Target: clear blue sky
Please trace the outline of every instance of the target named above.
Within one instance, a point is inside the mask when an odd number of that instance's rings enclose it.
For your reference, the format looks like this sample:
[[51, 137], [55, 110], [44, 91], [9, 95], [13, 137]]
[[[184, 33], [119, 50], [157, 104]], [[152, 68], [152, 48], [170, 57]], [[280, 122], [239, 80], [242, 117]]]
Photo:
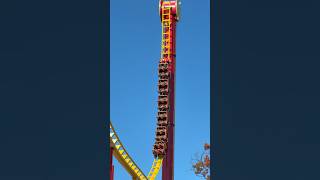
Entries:
[[[111, 120], [127, 150], [145, 174], [149, 172], [153, 159], [152, 150], [155, 135], [157, 104], [157, 67], [160, 55], [161, 31], [161, 25], [158, 13], [158, 0], [150, 0], [133, 1], [128, 0], [111, 0], [111, 15], [110, 19], [111, 37], [110, 47], [111, 55], [110, 65], [111, 87]], [[177, 26], [177, 55], [176, 78], [176, 123], [175, 146], [175, 180], [188, 180], [199, 179], [191, 172], [191, 159], [195, 153], [202, 151], [203, 143], [210, 141], [210, 61], [210, 40], [210, 28], [209, 23], [210, 17], [209, 0], [198, 1], [190, 0], [183, 0], [181, 6], [181, 20]], [[130, 179], [130, 175], [115, 161], [115, 180], [122, 180]], [[161, 173], [157, 179], [161, 179]]]

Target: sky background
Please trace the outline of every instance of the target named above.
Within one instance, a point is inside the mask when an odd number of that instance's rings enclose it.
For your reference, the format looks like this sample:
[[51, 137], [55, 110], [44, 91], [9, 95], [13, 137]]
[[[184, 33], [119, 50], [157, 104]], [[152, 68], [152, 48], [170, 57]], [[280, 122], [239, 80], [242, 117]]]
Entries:
[[[111, 120], [122, 142], [129, 153], [145, 174], [148, 173], [153, 161], [152, 148], [155, 136], [157, 104], [157, 68], [160, 55], [161, 33], [161, 25], [158, 13], [158, 0], [152, 0], [133, 1], [127, 0], [118, 1], [111, 0], [110, 33], [111, 38], [110, 45], [110, 76]], [[209, 0], [205, 0], [200, 3], [196, 1], [184, 0], [181, 5], [181, 20], [177, 26], [177, 55], [176, 78], [176, 100], [175, 167], [175, 179], [191, 180], [198, 179], [191, 170], [191, 160], [193, 156], [203, 150], [203, 144], [210, 141], [210, 54], [210, 17]], [[115, 179], [122, 180], [130, 179], [129, 174], [115, 160]], [[157, 179], [161, 178], [160, 172]]]

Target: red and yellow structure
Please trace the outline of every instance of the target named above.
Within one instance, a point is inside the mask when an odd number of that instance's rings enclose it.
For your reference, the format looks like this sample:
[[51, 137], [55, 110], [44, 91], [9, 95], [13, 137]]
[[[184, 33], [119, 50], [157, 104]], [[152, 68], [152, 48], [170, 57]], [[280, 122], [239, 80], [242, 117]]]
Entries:
[[161, 19], [162, 27], [162, 32], [161, 55], [158, 72], [159, 73], [158, 92], [159, 92], [158, 99], [158, 111], [157, 122], [156, 141], [154, 145], [153, 152], [154, 156], [160, 160], [164, 159], [163, 160], [162, 165], [162, 180], [174, 180], [174, 137], [175, 115], [175, 76], [176, 54], [176, 25], [179, 20], [179, 6], [178, 1], [165, 1], [159, 0], [159, 14]]
[[[158, 101], [157, 124], [155, 141], [152, 152], [154, 156], [154, 161], [148, 176], [144, 175], [143, 173], [126, 151], [114, 129], [110, 123], [110, 148], [111, 156], [114, 156], [133, 178], [143, 180], [147, 179], [151, 180], [155, 179], [162, 165], [162, 180], [174, 180], [174, 144], [175, 110], [175, 76], [176, 54], [176, 25], [179, 20], [179, 4], [177, 0], [174, 1], [170, 0], [167, 1], [163, 0], [159, 0], [159, 14], [161, 19], [162, 27], [161, 54], [158, 69], [158, 74], [159, 78], [158, 85]], [[113, 171], [112, 160], [110, 166], [111, 179], [113, 179]]]

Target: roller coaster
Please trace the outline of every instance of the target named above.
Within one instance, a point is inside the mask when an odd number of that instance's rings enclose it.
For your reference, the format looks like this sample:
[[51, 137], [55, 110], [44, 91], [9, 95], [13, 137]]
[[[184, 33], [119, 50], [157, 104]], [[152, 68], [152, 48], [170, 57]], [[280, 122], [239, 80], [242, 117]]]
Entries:
[[176, 48], [176, 24], [179, 20], [180, 16], [180, 11], [179, 2], [176, 0], [159, 0], [159, 12], [162, 28], [161, 55], [158, 68], [158, 101], [157, 124], [155, 141], [152, 152], [155, 157], [148, 175], [145, 175], [126, 150], [113, 126], [111, 122], [110, 123], [110, 179], [114, 180], [114, 168], [112, 163], [112, 157], [115, 157], [117, 160], [132, 177], [133, 180], [154, 180], [162, 166], [162, 180], [174, 180], [174, 137], [175, 115], [175, 70]]

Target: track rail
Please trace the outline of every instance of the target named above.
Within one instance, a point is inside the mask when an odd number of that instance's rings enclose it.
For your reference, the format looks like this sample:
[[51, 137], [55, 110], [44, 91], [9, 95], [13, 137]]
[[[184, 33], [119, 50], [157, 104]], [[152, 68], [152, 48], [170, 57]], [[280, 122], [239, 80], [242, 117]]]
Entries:
[[113, 147], [114, 151], [114, 156], [119, 162], [127, 171], [133, 178], [133, 179], [146, 180], [148, 179], [138, 166], [131, 157], [126, 150], [120, 140], [111, 123], [110, 121], [110, 146]]
[[110, 146], [113, 147], [113, 154], [114, 156], [118, 161], [127, 171], [133, 178], [133, 179], [144, 180], [155, 180], [156, 177], [159, 172], [160, 169], [162, 164], [162, 160], [163, 159], [159, 158], [154, 159], [152, 166], [149, 173], [148, 172], [148, 176], [145, 175], [131, 157], [124, 147], [111, 122], [110, 123]]

